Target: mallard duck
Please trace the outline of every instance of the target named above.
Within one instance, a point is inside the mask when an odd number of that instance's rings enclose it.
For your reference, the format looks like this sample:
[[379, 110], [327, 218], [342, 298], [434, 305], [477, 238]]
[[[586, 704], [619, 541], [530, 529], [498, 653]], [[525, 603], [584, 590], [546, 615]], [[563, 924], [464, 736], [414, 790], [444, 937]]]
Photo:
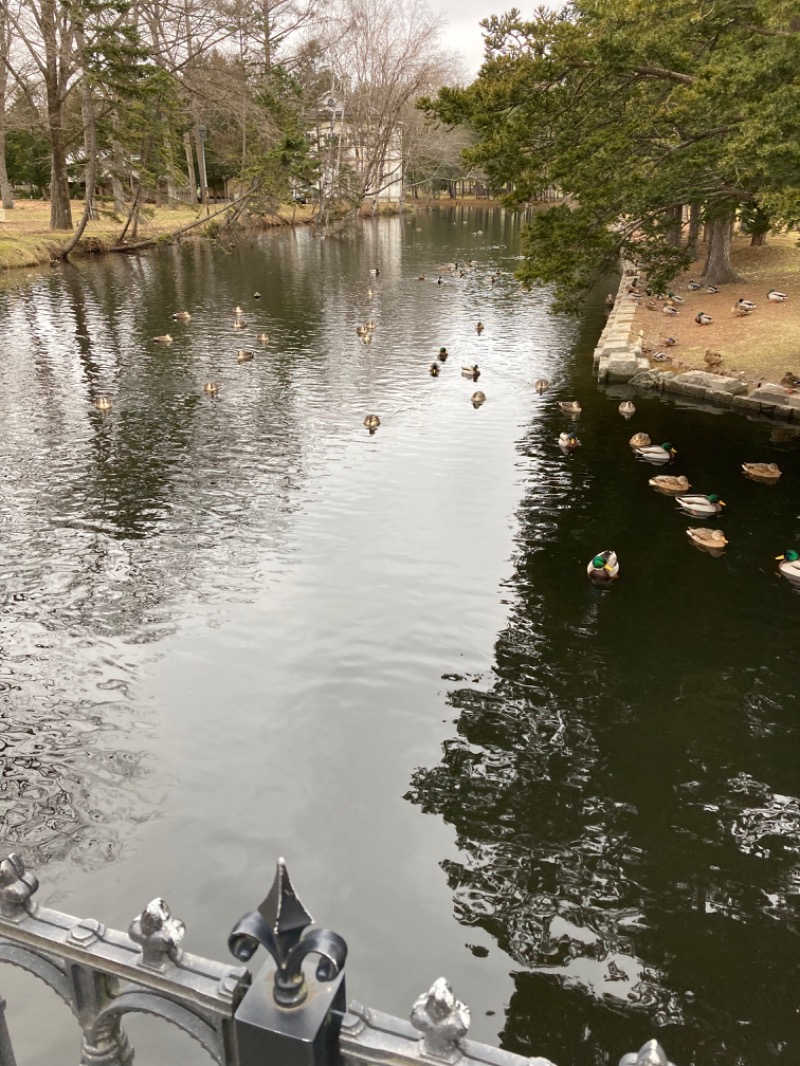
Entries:
[[440, 367], [438, 363], [434, 363], [430, 365], [429, 371], [430, 375], [434, 377], [439, 376], [440, 372]]
[[704, 527], [689, 527], [686, 532], [690, 539], [695, 545], [704, 549], [714, 554], [721, 554], [722, 550], [729, 542], [722, 531], [718, 529], [711, 529]]
[[253, 360], [254, 358], [254, 353], [251, 351], [241, 349], [237, 351], [237, 361], [240, 363]]
[[558, 442], [560, 447], [566, 451], [571, 451], [576, 449], [581, 446], [581, 443], [574, 431], [570, 431], [568, 432], [563, 432], [560, 434]]
[[660, 475], [649, 480], [649, 485], [655, 488], [662, 493], [672, 495], [676, 495], [686, 493], [691, 486], [686, 476], [682, 475], [678, 476]]
[[562, 401], [558, 403], [561, 410], [564, 414], [579, 415], [582, 410], [580, 403], [577, 401]]
[[484, 392], [478, 390], [472, 394], [471, 399], [473, 406], [477, 408], [483, 404], [486, 400], [486, 396]]
[[664, 337], [664, 344], [667, 348], [676, 345], [677, 341], [675, 337], [671, 336]]
[[242, 308], [238, 305], [234, 308], [234, 313], [237, 317], [242, 315], [244, 313]]
[[614, 307], [615, 302], [615, 298], [612, 293], [608, 293], [605, 298], [605, 304], [606, 308], [610, 310]]
[[645, 306], [648, 310], [653, 311], [659, 311], [659, 305], [657, 301], [653, 299], [649, 299], [651, 300], [646, 301]]
[[233, 324], [233, 329], [237, 331], [243, 330], [247, 327], [248, 323], [245, 319], [236, 319]]
[[216, 395], [219, 390], [219, 386], [217, 382], [212, 381], [208, 381], [203, 385], [204, 392], [210, 395]]
[[662, 351], [658, 351], [653, 354], [652, 358], [654, 362], [663, 362], [672, 360], [671, 356]]
[[262, 295], [259, 291], [257, 291], [253, 293], [253, 299], [260, 299]]
[[668, 304], [664, 304], [662, 307], [662, 313], [668, 316], [676, 316], [680, 313], [677, 308]]
[[362, 337], [369, 332], [365, 325], [358, 325], [355, 331], [357, 336]]
[[371, 344], [372, 340], [372, 333], [365, 333], [361, 338], [362, 343], [365, 345]]
[[751, 309], [746, 308], [737, 303], [732, 308], [732, 313], [737, 317], [745, 317], [751, 315]]
[[782, 387], [793, 389], [800, 386], [800, 377], [792, 372], [787, 372], [780, 378], [780, 383]]
[[691, 291], [699, 291], [702, 287], [700, 283], [692, 279], [687, 283], [687, 289]]
[[640, 432], [636, 432], [629, 441], [630, 446], [634, 449], [651, 446], [651, 438], [646, 433]]
[[782, 555], [775, 558], [780, 561], [778, 569], [781, 575], [794, 583], [800, 583], [800, 555], [794, 548], [787, 551]]
[[108, 397], [102, 396], [96, 399], [93, 403], [94, 407], [100, 411], [106, 413], [112, 410], [113, 404], [111, 400]]
[[475, 326], [476, 332], [481, 333], [484, 331], [484, 326], [481, 321], [477, 322]]
[[703, 326], [711, 324], [713, 320], [711, 316], [706, 313], [701, 311], [695, 317], [694, 321], [699, 325]]
[[667, 292], [668, 300], [675, 304], [681, 305], [685, 302], [684, 298], [678, 295], [673, 292]]
[[712, 285], [708, 285], [706, 288], [706, 292], [710, 294], [714, 294], [720, 291], [719, 287]]
[[365, 328], [369, 333], [373, 333], [376, 327], [374, 321], [370, 320], [365, 323]]
[[612, 581], [618, 577], [619, 573], [619, 565], [616, 553], [612, 550], [606, 550], [593, 557], [587, 566], [587, 573], [590, 579], [595, 581], [604, 582]]
[[776, 481], [781, 477], [782, 472], [776, 463], [772, 462], [768, 463], [758, 462], [760, 463], [742, 463], [742, 469], [745, 475], [755, 480]]
[[709, 517], [720, 514], [725, 504], [717, 495], [713, 494], [707, 496], [691, 494], [676, 497], [676, 501], [683, 511], [695, 517]]
[[465, 365], [461, 367], [461, 372], [463, 376], [471, 378], [473, 381], [477, 381], [480, 376], [480, 371], [477, 365], [467, 366]]
[[437, 357], [441, 362], [445, 362], [448, 357], [448, 352], [446, 347], [440, 347]]
[[782, 302], [788, 299], [788, 295], [782, 292], [772, 289], [767, 292], [767, 298], [772, 302]]
[[374, 295], [373, 289], [369, 288], [366, 295], [368, 299], [372, 298]]
[[540, 395], [549, 388], [549, 382], [545, 379], [538, 379], [534, 384], [535, 389]]
[[171, 344], [173, 339], [169, 333], [164, 335], [155, 336], [151, 339], [155, 342], [168, 345]]
[[380, 275], [381, 271], [377, 267], [370, 270], [370, 274], [376, 277]]
[[189, 321], [192, 317], [190, 313], [186, 311], [180, 311], [172, 314], [172, 319], [178, 321]]
[[622, 401], [619, 405], [618, 409], [620, 414], [627, 418], [631, 418], [636, 411], [635, 405], [630, 401]]
[[750, 312], [756, 309], [756, 303], [752, 301], [748, 300], [744, 298], [739, 298], [736, 302], [735, 307], [745, 310]]
[[381, 422], [379, 417], [375, 414], [371, 414], [366, 416], [363, 423], [366, 428], [373, 432], [380, 426]]
[[635, 447], [636, 456], [650, 463], [659, 465], [671, 462], [677, 452], [668, 442], [661, 445], [654, 445]]
[[267, 333], [263, 332], [258, 335], [257, 340], [262, 344], [267, 344], [269, 341], [269, 337]]
[[423, 274], [424, 275], [419, 275], [417, 279], [419, 281], [424, 281], [426, 280], [426, 276]]
[[704, 361], [708, 367], [712, 367], [720, 365], [723, 360], [722, 354], [718, 352], [710, 350], [706, 350], [704, 357]]

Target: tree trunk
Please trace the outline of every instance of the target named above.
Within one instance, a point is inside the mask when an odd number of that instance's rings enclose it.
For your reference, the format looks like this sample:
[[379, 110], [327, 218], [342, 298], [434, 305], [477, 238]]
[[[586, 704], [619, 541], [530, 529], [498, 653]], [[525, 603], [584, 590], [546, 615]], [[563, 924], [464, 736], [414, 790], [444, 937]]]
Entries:
[[112, 191], [114, 206], [114, 210], [117, 215], [123, 215], [126, 209], [123, 185], [116, 173], [112, 173], [111, 178]]
[[6, 210], [13, 209], [14, 205], [13, 188], [8, 177], [6, 163], [5, 140], [5, 130], [4, 125], [0, 129], [0, 194], [2, 197], [2, 207]]
[[194, 159], [190, 137], [188, 131], [183, 136], [188, 176], [188, 185], [190, 193], [190, 202], [196, 203], [196, 196], [197, 182], [194, 163]]
[[6, 65], [10, 42], [9, 31], [4, 15], [0, 14], [0, 60], [0, 194], [2, 198], [2, 207], [7, 210], [14, 208], [13, 189], [8, 178], [6, 162], [6, 116], [8, 71]]
[[701, 207], [700, 203], [695, 201], [690, 205], [689, 224], [687, 239], [687, 246], [692, 252], [693, 256], [697, 257], [699, 240], [701, 228]]
[[740, 280], [730, 263], [731, 219], [720, 219], [711, 223], [707, 259], [704, 271], [705, 281], [712, 286]]
[[681, 246], [683, 209], [682, 205], [677, 205], [668, 212], [669, 224], [666, 234], [666, 242], [670, 245], [677, 248]]
[[[84, 125], [84, 137], [87, 160], [85, 179], [85, 198], [83, 215], [74, 233], [61, 250], [61, 254], [65, 259], [79, 242], [89, 221], [96, 216], [95, 209], [95, 199], [98, 156], [97, 147], [97, 132], [95, 110], [90, 86], [85, 76], [81, 85], [81, 108]], [[82, 29], [76, 32], [76, 38], [81, 51], [85, 52], [85, 42]]]
[[751, 238], [751, 246], [763, 246], [766, 242], [767, 236], [766, 232], [759, 233], [754, 231]]
[[50, 228], [54, 230], [69, 230], [73, 229], [63, 126], [63, 106], [59, 100], [58, 87], [48, 76], [46, 80], [48, 111], [48, 120], [51, 145], [51, 178], [50, 189], [51, 211]]

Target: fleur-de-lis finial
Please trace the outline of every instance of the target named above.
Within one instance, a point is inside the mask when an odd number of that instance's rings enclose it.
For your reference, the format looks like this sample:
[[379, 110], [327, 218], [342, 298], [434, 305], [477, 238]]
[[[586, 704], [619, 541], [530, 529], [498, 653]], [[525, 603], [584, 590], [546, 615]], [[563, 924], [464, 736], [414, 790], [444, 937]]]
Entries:
[[163, 899], [158, 898], [151, 901], [138, 917], [134, 919], [129, 928], [129, 937], [140, 946], [142, 951], [141, 965], [153, 970], [164, 970], [169, 963], [179, 963], [181, 955], [180, 944], [186, 931], [182, 921], [172, 917], [169, 907]]
[[667, 1056], [663, 1049], [655, 1039], [651, 1039], [637, 1052], [628, 1053], [621, 1058], [619, 1066], [674, 1066], [668, 1060]]
[[23, 859], [19, 854], [12, 852], [0, 859], [0, 917], [18, 921], [31, 913], [34, 906], [32, 897], [39, 887], [38, 880], [34, 874], [27, 872]]
[[229, 949], [236, 959], [247, 963], [260, 944], [267, 948], [276, 964], [273, 995], [276, 1003], [285, 1007], [296, 1006], [303, 1002], [308, 994], [301, 965], [308, 954], [316, 953], [321, 956], [316, 972], [317, 980], [330, 982], [341, 972], [346, 958], [347, 948], [345, 941], [337, 934], [325, 929], [309, 929], [313, 920], [294, 890], [283, 859], [279, 859], [273, 884], [268, 894], [256, 911], [246, 914], [239, 920], [229, 936]]
[[452, 988], [445, 978], [441, 977], [435, 981], [430, 990], [419, 997], [414, 1005], [410, 1019], [413, 1026], [422, 1032], [423, 1052], [425, 1056], [446, 1061], [454, 1061], [462, 1055], [457, 1043], [467, 1034], [470, 1023], [470, 1015], [469, 1008], [455, 998]]

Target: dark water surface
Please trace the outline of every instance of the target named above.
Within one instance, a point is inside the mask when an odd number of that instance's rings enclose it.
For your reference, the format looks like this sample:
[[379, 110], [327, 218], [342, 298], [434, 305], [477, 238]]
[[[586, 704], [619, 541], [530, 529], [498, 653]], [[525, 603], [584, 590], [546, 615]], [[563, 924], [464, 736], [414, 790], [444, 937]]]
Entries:
[[[579, 322], [549, 317], [547, 293], [522, 294], [512, 278], [520, 222], [500, 212], [444, 213], [366, 225], [350, 239], [316, 240], [308, 231], [278, 233], [230, 252], [199, 245], [139, 257], [86, 261], [17, 279], [0, 292], [0, 734], [3, 843], [21, 850], [42, 880], [41, 902], [124, 929], [152, 896], [163, 895], [188, 928], [185, 949], [222, 958], [232, 922], [261, 901], [281, 854], [310, 912], [349, 941], [349, 994], [400, 1015], [442, 973], [473, 1010], [473, 1035], [568, 1066], [610, 1063], [656, 1034], [679, 1066], [800, 1062], [797, 907], [800, 894], [797, 596], [775, 573], [774, 555], [800, 545], [798, 440], [775, 426], [642, 397], [630, 423], [592, 379], [590, 353], [602, 324], [600, 292]], [[626, 441], [639, 428], [673, 444], [695, 490], [722, 494], [728, 551], [717, 560], [691, 547], [675, 502], [646, 487], [656, 469], [635, 463]], [[20, 1062], [42, 1066], [76, 1060], [76, 1027], [47, 991], [8, 969], [1, 976]], [[208, 1061], [169, 1026], [132, 1021], [138, 1063]], [[622, 578], [612, 590], [590, 588], [585, 563], [606, 546], [619, 552]], [[580, 398], [582, 450], [568, 459], [554, 443], [566, 424], [554, 401]], [[776, 460], [785, 472], [775, 488], [745, 481], [738, 466], [743, 461]], [[478, 267], [437, 286], [437, 264], [474, 259]], [[452, 353], [436, 380], [426, 371], [441, 344]], [[369, 347], [354, 332], [364, 320], [376, 322]], [[477, 386], [458, 371], [476, 361], [483, 373]], [[235, 305], [246, 309], [247, 330], [233, 331]], [[373, 411], [383, 423], [371, 437], [361, 423]], [[106, 417], [91, 405], [102, 394], [115, 404]], [[531, 387], [541, 375], [555, 384], [542, 398]], [[468, 398], [479, 387], [489, 399], [476, 411]], [[255, 360], [237, 365], [237, 348], [254, 349]], [[176, 340], [167, 348], [149, 340], [169, 330]], [[208, 379], [220, 382], [216, 399], [202, 393]]]

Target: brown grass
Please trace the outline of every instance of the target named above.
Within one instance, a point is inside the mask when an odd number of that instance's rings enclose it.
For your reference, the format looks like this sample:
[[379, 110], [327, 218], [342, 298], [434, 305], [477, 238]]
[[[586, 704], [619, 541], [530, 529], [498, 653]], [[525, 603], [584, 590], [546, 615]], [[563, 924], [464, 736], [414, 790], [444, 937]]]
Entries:
[[[742, 281], [721, 286], [719, 293], [694, 292], [687, 289], [688, 280], [694, 276], [699, 282], [704, 253], [693, 271], [675, 280], [672, 290], [686, 301], [679, 308], [679, 316], [670, 317], [639, 307], [634, 318], [633, 335], [642, 329], [644, 343], [654, 351], [664, 350], [672, 362], [653, 364], [659, 369], [682, 371], [707, 368], [702, 358], [708, 348], [720, 352], [724, 359], [715, 372], [738, 376], [752, 386], [764, 381], [778, 382], [787, 371], [800, 374], [800, 249], [796, 235], [769, 236], [767, 245], [751, 248], [748, 237], [735, 238], [732, 250], [732, 264]], [[754, 301], [758, 308], [743, 319], [733, 314], [732, 308], [739, 297]], [[783, 303], [771, 303], [765, 296], [770, 288], [787, 293], [789, 298]], [[698, 326], [693, 319], [700, 310], [710, 314], [713, 320], [709, 326]], [[677, 342], [675, 347], [664, 349], [665, 336], [674, 336]]]

